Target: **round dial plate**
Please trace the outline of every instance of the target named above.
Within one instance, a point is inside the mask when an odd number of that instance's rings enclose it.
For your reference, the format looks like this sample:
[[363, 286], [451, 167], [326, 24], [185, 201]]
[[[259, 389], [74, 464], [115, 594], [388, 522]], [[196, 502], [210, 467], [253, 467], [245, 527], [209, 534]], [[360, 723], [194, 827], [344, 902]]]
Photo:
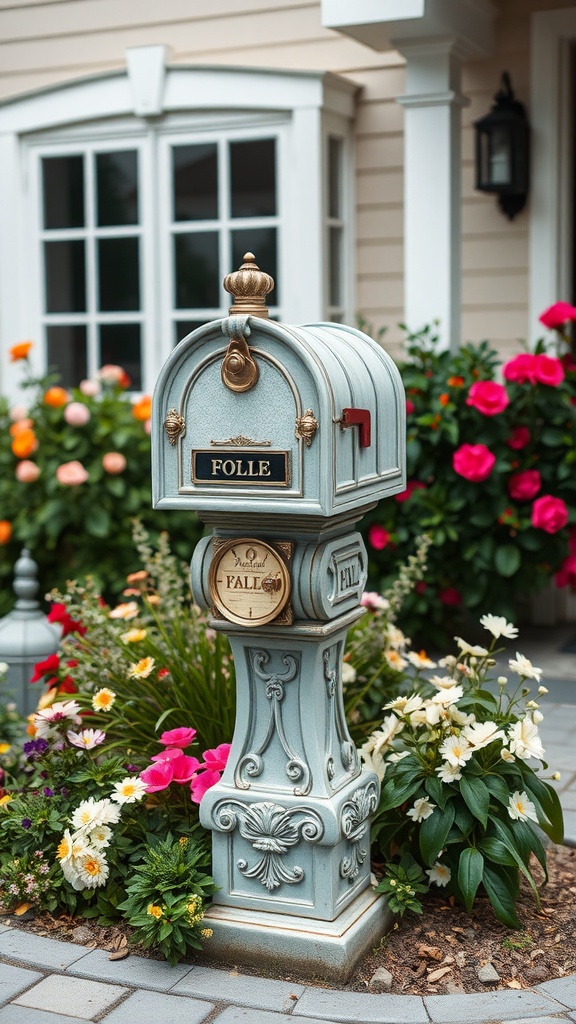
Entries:
[[216, 551], [210, 567], [209, 582], [211, 598], [216, 609], [227, 619], [240, 625], [251, 626], [263, 625], [272, 621], [283, 611], [289, 599], [291, 586], [289, 571], [281, 555], [269, 544], [253, 538], [243, 538], [227, 541]]

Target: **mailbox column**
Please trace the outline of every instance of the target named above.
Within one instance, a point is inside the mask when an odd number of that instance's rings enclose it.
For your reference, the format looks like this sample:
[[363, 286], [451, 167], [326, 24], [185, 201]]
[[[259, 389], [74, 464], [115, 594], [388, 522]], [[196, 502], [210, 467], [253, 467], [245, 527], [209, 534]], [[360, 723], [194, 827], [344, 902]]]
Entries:
[[342, 666], [347, 631], [362, 612], [358, 605], [366, 580], [367, 553], [354, 525], [381, 496], [404, 488], [403, 390], [396, 369], [382, 350], [359, 332], [333, 324], [291, 328], [267, 322], [264, 297], [274, 284], [248, 254], [241, 270], [224, 281], [236, 300], [227, 319], [200, 329], [180, 343], [163, 370], [154, 399], [154, 498], [156, 506], [193, 508], [213, 531], [196, 548], [192, 565], [192, 587], [196, 602], [212, 610], [211, 626], [228, 634], [237, 670], [237, 715], [230, 759], [220, 783], [207, 792], [200, 807], [201, 822], [213, 832], [213, 873], [219, 889], [207, 917], [214, 933], [209, 953], [236, 962], [276, 961], [337, 979], [348, 977], [358, 959], [379, 940], [391, 920], [385, 904], [370, 886], [370, 818], [380, 798], [378, 778], [362, 767], [346, 726], [342, 690]]

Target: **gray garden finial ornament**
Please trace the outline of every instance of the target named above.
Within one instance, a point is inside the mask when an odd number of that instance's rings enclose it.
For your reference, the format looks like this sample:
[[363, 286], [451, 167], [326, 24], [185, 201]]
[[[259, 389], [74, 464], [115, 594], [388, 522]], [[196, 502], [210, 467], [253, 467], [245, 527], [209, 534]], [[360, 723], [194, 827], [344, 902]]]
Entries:
[[0, 620], [0, 660], [8, 664], [7, 680], [3, 687], [2, 699], [14, 701], [20, 714], [28, 715], [36, 708], [40, 691], [29, 683], [35, 664], [57, 651], [61, 635], [61, 627], [50, 623], [42, 611], [36, 597], [39, 587], [37, 578], [38, 566], [32, 558], [28, 549], [24, 548], [15, 564], [13, 589], [17, 599], [13, 610]]

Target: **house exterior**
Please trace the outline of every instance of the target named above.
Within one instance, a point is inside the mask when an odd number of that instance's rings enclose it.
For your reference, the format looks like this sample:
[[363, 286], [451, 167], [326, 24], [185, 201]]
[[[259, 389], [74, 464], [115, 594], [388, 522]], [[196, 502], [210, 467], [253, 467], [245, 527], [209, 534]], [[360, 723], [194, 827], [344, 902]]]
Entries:
[[[574, 301], [574, 107], [576, 4], [561, 0], [162, 0], [0, 0], [0, 388], [11, 393], [19, 375], [6, 356], [10, 344], [32, 338], [35, 369], [58, 366], [68, 386], [91, 374], [105, 361], [124, 365], [136, 391], [150, 391], [171, 347], [195, 326], [226, 313], [228, 302], [220, 282], [249, 249], [277, 282], [269, 303], [272, 315], [288, 323], [365, 319], [375, 333], [385, 326], [384, 346], [395, 356], [402, 350], [401, 321], [414, 330], [436, 318], [444, 345], [489, 338], [505, 356], [517, 348], [518, 339], [538, 336], [537, 314], [557, 300]], [[474, 122], [489, 111], [503, 71], [509, 71], [517, 98], [525, 104], [531, 124], [531, 185], [527, 205], [511, 222], [502, 215], [494, 198], [474, 190]]]

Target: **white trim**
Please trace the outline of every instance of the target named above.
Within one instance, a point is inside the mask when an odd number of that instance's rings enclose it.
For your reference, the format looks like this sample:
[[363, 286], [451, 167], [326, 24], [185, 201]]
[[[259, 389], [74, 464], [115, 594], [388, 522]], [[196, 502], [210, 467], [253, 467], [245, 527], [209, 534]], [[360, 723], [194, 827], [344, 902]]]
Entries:
[[570, 153], [570, 142], [574, 133], [565, 129], [573, 123], [573, 116], [569, 76], [570, 68], [569, 53], [570, 43], [576, 39], [576, 10], [567, 9], [534, 13], [532, 17], [531, 80], [531, 94], [532, 158], [530, 208], [530, 270], [529, 333], [535, 339], [543, 334], [537, 318], [550, 304], [560, 300], [570, 301], [570, 280], [573, 200], [570, 184], [573, 171], [573, 158]]
[[167, 48], [163, 46], [146, 46], [144, 47], [128, 48], [126, 52], [127, 70], [133, 97], [134, 113], [139, 116], [159, 116], [163, 111], [164, 86], [166, 73], [165, 64], [167, 53]]

